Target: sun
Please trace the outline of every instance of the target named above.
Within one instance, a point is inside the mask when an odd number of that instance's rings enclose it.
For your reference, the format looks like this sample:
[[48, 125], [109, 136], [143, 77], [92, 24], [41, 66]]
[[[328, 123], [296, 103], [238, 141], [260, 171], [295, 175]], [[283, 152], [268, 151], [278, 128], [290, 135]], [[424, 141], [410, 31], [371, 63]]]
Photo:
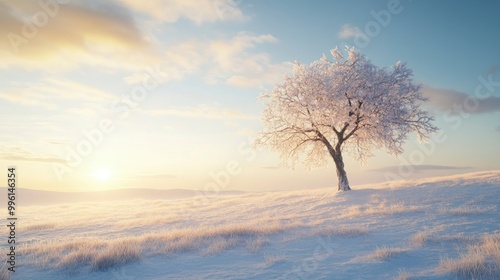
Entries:
[[101, 181], [106, 181], [110, 179], [110, 177], [111, 173], [109, 169], [105, 168], [100, 168], [96, 170], [91, 174], [94, 179]]

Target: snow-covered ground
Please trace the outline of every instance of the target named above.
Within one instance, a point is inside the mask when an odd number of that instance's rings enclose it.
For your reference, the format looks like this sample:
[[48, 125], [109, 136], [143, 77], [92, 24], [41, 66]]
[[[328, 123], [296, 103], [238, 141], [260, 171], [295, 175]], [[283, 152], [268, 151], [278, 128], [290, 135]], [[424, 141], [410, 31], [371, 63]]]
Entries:
[[420, 180], [361, 186], [354, 186], [354, 191], [338, 193], [334, 188], [297, 191], [241, 194], [167, 200], [140, 199], [121, 201], [22, 206], [18, 212], [17, 241], [17, 268], [11, 279], [289, 279], [469, 279], [500, 279], [500, 170]]

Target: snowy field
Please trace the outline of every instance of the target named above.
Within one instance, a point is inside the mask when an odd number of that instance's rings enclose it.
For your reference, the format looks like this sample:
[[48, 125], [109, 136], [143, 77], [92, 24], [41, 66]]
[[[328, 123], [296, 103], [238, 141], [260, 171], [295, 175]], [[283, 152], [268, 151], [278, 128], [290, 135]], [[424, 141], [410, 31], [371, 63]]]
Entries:
[[[334, 188], [297, 191], [222, 195], [205, 198], [159, 199], [140, 199], [121, 201], [21, 206], [18, 212], [17, 247], [17, 267], [12, 279], [293, 279], [500, 279], [500, 171], [492, 171], [428, 179], [353, 187], [354, 191], [338, 193]], [[4, 280], [8, 277], [2, 267]], [[8, 234], [4, 226], [2, 236]]]

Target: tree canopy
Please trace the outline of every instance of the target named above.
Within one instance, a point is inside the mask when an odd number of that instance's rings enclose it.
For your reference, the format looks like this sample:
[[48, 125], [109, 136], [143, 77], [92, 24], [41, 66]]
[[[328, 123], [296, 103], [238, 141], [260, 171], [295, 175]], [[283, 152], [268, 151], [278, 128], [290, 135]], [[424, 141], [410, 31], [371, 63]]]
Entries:
[[346, 47], [344, 54], [336, 48], [330, 51], [335, 60], [331, 61], [325, 56], [307, 66], [297, 62], [293, 65], [293, 74], [285, 77], [283, 82], [275, 86], [272, 90], [261, 95], [265, 103], [263, 114], [264, 129], [256, 143], [260, 146], [265, 146], [279, 153], [285, 163], [293, 167], [303, 155], [309, 167], [321, 166], [327, 163], [327, 158], [332, 157], [339, 171], [339, 159], [343, 169], [342, 151], [363, 162], [372, 155], [372, 150], [384, 148], [391, 154], [396, 155], [402, 153], [403, 145], [411, 133], [415, 132], [420, 140], [424, 140], [437, 129], [432, 123], [433, 119], [420, 105], [427, 100], [420, 93], [420, 86], [412, 82], [412, 72], [404, 63], [398, 62], [389, 69], [377, 67], [366, 57], [354, 49]]

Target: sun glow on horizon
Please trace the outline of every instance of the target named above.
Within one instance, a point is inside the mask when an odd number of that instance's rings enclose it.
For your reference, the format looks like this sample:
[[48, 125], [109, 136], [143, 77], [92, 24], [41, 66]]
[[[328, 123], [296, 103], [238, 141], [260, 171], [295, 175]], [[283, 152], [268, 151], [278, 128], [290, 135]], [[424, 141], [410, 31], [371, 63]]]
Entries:
[[91, 175], [93, 178], [99, 181], [107, 181], [110, 179], [111, 173], [109, 169], [105, 168], [98, 168], [100, 169], [96, 169]]

